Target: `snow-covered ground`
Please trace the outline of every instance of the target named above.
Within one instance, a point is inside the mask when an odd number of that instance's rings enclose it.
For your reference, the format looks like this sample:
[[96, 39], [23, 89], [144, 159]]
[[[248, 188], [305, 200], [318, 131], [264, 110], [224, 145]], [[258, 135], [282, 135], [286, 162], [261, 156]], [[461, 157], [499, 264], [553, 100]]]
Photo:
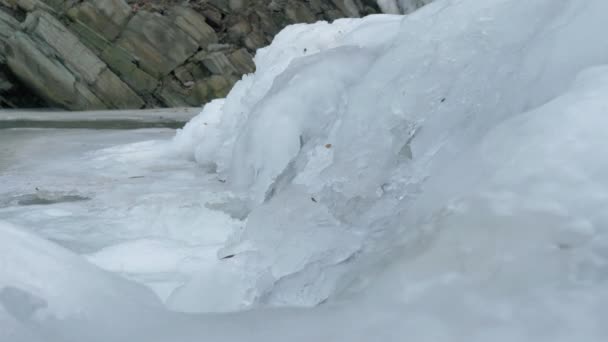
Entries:
[[0, 341], [427, 341], [605, 341], [608, 337], [608, 158], [604, 132], [608, 122], [608, 46], [605, 42], [607, 4], [606, 0], [439, 0], [405, 17], [389, 15], [289, 27], [256, 56], [257, 72], [241, 80], [226, 99], [213, 102], [174, 137], [170, 130], [146, 130], [129, 132], [45, 131], [0, 131], [0, 306]]

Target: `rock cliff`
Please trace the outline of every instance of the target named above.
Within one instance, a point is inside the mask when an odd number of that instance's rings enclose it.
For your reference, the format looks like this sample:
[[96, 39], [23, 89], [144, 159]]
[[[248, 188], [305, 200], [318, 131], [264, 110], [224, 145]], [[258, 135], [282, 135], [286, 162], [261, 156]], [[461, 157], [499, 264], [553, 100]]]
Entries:
[[254, 70], [252, 58], [255, 50], [268, 44], [283, 27], [290, 24], [359, 16], [380, 12], [375, 0], [194, 0], [188, 1], [166, 0], [0, 0], [0, 107], [52, 106], [72, 110], [145, 108], [164, 106], [198, 106], [214, 98], [225, 96], [232, 86], [241, 76]]

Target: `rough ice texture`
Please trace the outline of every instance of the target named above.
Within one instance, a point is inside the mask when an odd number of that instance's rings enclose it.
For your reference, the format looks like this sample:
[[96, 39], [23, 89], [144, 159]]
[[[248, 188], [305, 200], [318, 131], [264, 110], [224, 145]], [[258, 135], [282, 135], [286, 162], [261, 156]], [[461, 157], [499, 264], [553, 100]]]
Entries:
[[[386, 16], [289, 27], [256, 56], [257, 72], [240, 81], [226, 99], [212, 102], [171, 143], [175, 154], [196, 161], [232, 193], [234, 202], [223, 204], [246, 217], [245, 227], [237, 230], [218, 254], [249, 288], [225, 286], [211, 276], [195, 278], [172, 294], [168, 306], [179, 311], [198, 312], [210, 306], [199, 299], [213, 291], [253, 311], [226, 315], [181, 315], [147, 309], [123, 336], [125, 341], [170, 341], [176, 335], [183, 341], [211, 340], [226, 341], [313, 341], [533, 341], [605, 341], [608, 337], [608, 288], [608, 157], [605, 146], [608, 102], [608, 45], [603, 44], [608, 4], [605, 0], [540, 0], [524, 2], [513, 0], [439, 0], [406, 17]], [[124, 249], [170, 250], [170, 244], [145, 242], [104, 250], [95, 256], [98, 263], [113, 268], [112, 251]], [[0, 310], [0, 322], [14, 322], [15, 313]], [[62, 329], [84, 337], [68, 319]], [[275, 306], [315, 308], [259, 310]], [[162, 267], [173, 268], [170, 254]], [[104, 332], [100, 325], [97, 340], [104, 341]], [[55, 326], [52, 321], [43, 321], [42, 328]], [[140, 323], [151, 329], [136, 329]]]
[[[588, 167], [572, 158], [585, 156], [582, 151], [567, 153], [577, 139], [591, 139], [592, 134], [572, 131], [575, 125], [603, 126], [589, 114], [578, 119], [554, 112], [565, 105], [542, 105], [566, 92], [580, 71], [606, 61], [607, 47], [589, 42], [600, 39], [602, 1], [591, 2], [580, 9], [574, 0], [558, 4], [551, 1], [537, 1], [523, 6], [512, 1], [439, 1], [407, 17], [380, 16], [288, 28], [256, 56], [257, 73], [242, 80], [226, 99], [211, 104], [176, 137], [176, 148], [215, 172], [247, 200], [252, 210], [245, 229], [234, 236], [223, 253], [255, 261], [261, 278], [256, 301], [270, 305], [315, 305], [325, 301], [345, 285], [340, 282], [363, 263], [388, 262], [377, 250], [392, 251], [413, 247], [436, 232], [422, 222], [434, 227], [437, 213], [454, 215], [448, 204], [457, 199], [482, 196], [489, 212], [476, 213], [480, 218], [499, 209], [493, 219], [500, 222], [514, 217], [544, 215], [546, 208], [562, 208], [564, 217], [543, 220], [562, 222], [563, 228], [553, 227], [550, 232], [566, 229], [567, 221], [589, 221], [588, 213], [570, 212], [579, 199], [564, 204], [580, 192]], [[546, 148], [513, 165], [519, 149]], [[503, 132], [501, 147], [481, 149]], [[514, 179], [518, 179], [526, 193], [516, 193]], [[580, 81], [572, 86], [576, 95], [584, 83]], [[529, 126], [527, 135], [521, 125], [522, 120]], [[557, 148], [557, 139], [569, 139]], [[551, 131], [551, 136], [539, 136], [542, 131]], [[522, 22], [514, 28], [513, 17]], [[538, 236], [550, 240], [548, 232]], [[596, 69], [585, 74], [602, 74]], [[510, 153], [517, 154], [505, 162]], [[583, 146], [591, 151], [593, 144]]]

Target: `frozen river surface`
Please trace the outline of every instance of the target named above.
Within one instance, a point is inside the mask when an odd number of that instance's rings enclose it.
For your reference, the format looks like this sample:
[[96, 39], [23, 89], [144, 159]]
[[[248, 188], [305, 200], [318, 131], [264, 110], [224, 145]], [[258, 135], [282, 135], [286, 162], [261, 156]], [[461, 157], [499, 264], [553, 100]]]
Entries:
[[[217, 211], [208, 208], [221, 208], [229, 194], [220, 189], [222, 183], [215, 177], [204, 173], [192, 162], [167, 157], [161, 146], [176, 133], [170, 129], [150, 129], [129, 131], [29, 129], [0, 130], [0, 219], [26, 228], [41, 236], [85, 257], [99, 266], [149, 286], [163, 299], [167, 299], [174, 290], [198, 273], [213, 272], [215, 267], [231, 267], [218, 261], [217, 253], [234, 227], [238, 227], [242, 222], [230, 216], [239, 216], [234, 210]], [[215, 303], [209, 310], [235, 309], [228, 304]]]

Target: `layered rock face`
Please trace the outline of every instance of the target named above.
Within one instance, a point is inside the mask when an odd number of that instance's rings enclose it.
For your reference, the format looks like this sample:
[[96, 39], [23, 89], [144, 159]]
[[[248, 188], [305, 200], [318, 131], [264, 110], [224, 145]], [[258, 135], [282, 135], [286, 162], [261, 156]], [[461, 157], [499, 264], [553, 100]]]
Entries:
[[74, 110], [142, 108], [164, 106], [198, 106], [218, 97], [224, 97], [241, 75], [254, 71], [253, 55], [255, 50], [268, 44], [281, 29], [289, 24], [367, 15], [379, 11], [375, 0], [194, 0], [188, 1], [166, 0], [0, 0], [0, 106], [27, 106], [22, 101]]

